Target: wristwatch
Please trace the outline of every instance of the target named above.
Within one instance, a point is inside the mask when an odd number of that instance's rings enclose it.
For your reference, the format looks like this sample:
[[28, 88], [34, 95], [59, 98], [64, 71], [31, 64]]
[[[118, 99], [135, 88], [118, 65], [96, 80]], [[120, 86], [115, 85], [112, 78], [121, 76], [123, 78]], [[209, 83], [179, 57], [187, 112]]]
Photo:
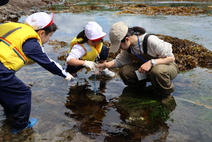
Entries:
[[152, 59], [151, 58], [151, 63], [153, 67], [156, 65], [156, 60]]

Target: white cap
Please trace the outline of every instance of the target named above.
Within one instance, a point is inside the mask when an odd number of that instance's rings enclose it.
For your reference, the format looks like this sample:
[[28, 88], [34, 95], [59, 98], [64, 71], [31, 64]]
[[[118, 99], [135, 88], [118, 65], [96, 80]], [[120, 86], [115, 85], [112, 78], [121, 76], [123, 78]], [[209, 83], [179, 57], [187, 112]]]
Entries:
[[88, 39], [94, 41], [95, 41], [102, 39], [105, 35], [106, 37], [106, 35], [105, 31], [104, 33], [102, 28], [98, 23], [90, 21], [85, 27], [85, 34]]
[[31, 15], [26, 18], [24, 24], [26, 24], [30, 26], [35, 30], [37, 30], [42, 29], [51, 25], [52, 25], [54, 16], [54, 15], [52, 12], [50, 15], [44, 12], [38, 12], [36, 13], [35, 13]]

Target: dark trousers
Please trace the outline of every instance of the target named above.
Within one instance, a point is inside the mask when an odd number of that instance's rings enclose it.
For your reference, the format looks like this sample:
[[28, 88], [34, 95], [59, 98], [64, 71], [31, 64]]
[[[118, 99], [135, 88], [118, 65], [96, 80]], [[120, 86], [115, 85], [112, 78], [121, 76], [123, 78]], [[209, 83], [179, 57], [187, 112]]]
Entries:
[[9, 70], [6, 68], [0, 63], [0, 103], [4, 109], [5, 112], [7, 116], [10, 115], [13, 117], [13, 128], [18, 129], [22, 129], [26, 127], [28, 125], [31, 108], [31, 91], [20, 79], [16, 77], [14, 71]]

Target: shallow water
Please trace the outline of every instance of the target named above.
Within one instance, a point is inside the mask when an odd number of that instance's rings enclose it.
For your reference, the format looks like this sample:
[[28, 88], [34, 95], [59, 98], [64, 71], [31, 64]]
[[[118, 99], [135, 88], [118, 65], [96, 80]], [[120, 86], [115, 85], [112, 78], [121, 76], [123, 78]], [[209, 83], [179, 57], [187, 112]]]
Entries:
[[[175, 141], [179, 142], [186, 141], [206, 142], [211, 141], [212, 137], [211, 119], [212, 115], [212, 83], [211, 79], [212, 75], [212, 70], [198, 67], [192, 70], [186, 72], [182, 72], [173, 80], [175, 87], [175, 92], [172, 94], [177, 105], [168, 112], [168, 118], [156, 123], [148, 118], [149, 114], [144, 115], [140, 110], [139, 105], [133, 106], [129, 109], [125, 103], [121, 104], [117, 103], [121, 100], [130, 99], [141, 99], [142, 92], [133, 93], [133, 91], [129, 91], [123, 83], [118, 77], [106, 81], [106, 85], [103, 93], [98, 96], [98, 101], [88, 98], [83, 94], [93, 94], [94, 85], [93, 81], [90, 77], [92, 73], [85, 74], [84, 70], [78, 74], [80, 78], [85, 78], [90, 84], [85, 88], [79, 88], [79, 90], [69, 90], [67, 83], [63, 78], [53, 75], [36, 64], [24, 66], [17, 74], [26, 84], [30, 86], [33, 93], [31, 117], [35, 117], [39, 120], [37, 125], [24, 133], [17, 135], [10, 134], [10, 127], [4, 117], [2, 108], [0, 108], [1, 113], [0, 118], [0, 141], [43, 141], [47, 142], [82, 141], [95, 142], [104, 141], [155, 141]], [[162, 34], [180, 38], [181, 39], [187, 39], [202, 45], [212, 51], [212, 25], [212, 17], [203, 15], [197, 16], [166, 16], [162, 15], [152, 16], [127, 14], [117, 15], [113, 15], [117, 12], [106, 11], [108, 12], [95, 11], [77, 14], [65, 13], [55, 14], [55, 23], [59, 26], [59, 30], [52, 36], [52, 40], [55, 39], [61, 41], [70, 42], [72, 38], [80, 32], [88, 21], [95, 21], [99, 23], [107, 34], [112, 24], [119, 21], [124, 21], [129, 27], [134, 26], [142, 26], [150, 33]], [[68, 46], [55, 52], [50, 45], [46, 44], [44, 47], [49, 56], [60, 63], [65, 67], [64, 62], [57, 59], [61, 52], [68, 50]], [[137, 121], [129, 119], [136, 115]], [[148, 125], [143, 123], [143, 119], [149, 121]], [[23, 16], [20, 20], [21, 23], [25, 17]], [[101, 81], [97, 81], [98, 88]], [[107, 35], [104, 40], [109, 40]]]

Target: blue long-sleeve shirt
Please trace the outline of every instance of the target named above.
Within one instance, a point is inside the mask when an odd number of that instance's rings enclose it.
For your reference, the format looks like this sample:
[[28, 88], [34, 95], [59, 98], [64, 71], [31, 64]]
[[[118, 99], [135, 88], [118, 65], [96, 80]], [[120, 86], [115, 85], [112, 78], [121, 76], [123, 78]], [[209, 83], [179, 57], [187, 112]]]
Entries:
[[67, 76], [67, 72], [57, 63], [48, 57], [48, 55], [44, 52], [43, 47], [41, 47], [37, 40], [37, 39], [32, 38], [34, 39], [29, 39], [22, 45], [22, 49], [26, 56], [33, 60], [33, 61], [37, 63], [45, 69], [54, 74], [61, 76], [65, 78]]

